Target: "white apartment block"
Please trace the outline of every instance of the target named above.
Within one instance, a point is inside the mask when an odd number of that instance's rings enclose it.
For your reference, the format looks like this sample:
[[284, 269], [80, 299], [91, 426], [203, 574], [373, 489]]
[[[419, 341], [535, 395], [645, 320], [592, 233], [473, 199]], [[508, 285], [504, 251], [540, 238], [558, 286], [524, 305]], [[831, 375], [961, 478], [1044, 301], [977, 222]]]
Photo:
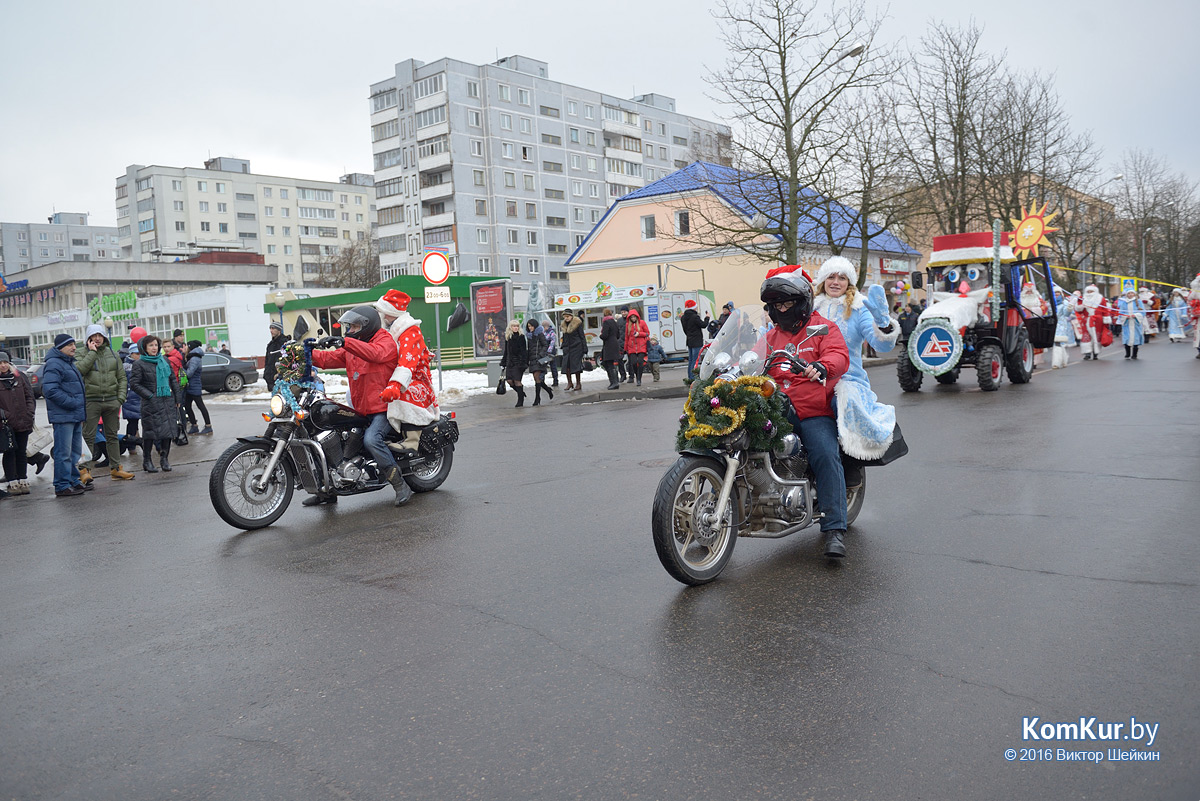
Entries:
[[519, 285], [542, 280], [566, 292], [565, 262], [613, 201], [698, 159], [729, 164], [730, 131], [727, 126], [677, 113], [673, 98], [652, 94], [626, 99], [549, 80], [547, 63], [514, 55], [483, 66], [444, 58], [428, 65], [413, 59], [396, 64], [395, 76], [371, 86], [370, 105], [382, 275], [419, 274], [421, 261], [428, 248], [447, 252], [457, 274], [510, 277]]
[[88, 225], [88, 213], [56, 212], [44, 223], [16, 223], [0, 222], [0, 275], [7, 275], [16, 280], [16, 273], [56, 261], [92, 261], [115, 260], [120, 257], [117, 227]]
[[241, 251], [259, 253], [278, 269], [280, 287], [300, 287], [316, 279], [322, 265], [352, 243], [367, 243], [373, 236], [375, 192], [370, 175], [350, 174], [335, 182], [252, 174], [247, 160], [224, 157], [206, 160], [204, 168], [132, 165], [116, 181], [117, 229], [122, 257], [129, 260], [173, 260], [206, 251]]

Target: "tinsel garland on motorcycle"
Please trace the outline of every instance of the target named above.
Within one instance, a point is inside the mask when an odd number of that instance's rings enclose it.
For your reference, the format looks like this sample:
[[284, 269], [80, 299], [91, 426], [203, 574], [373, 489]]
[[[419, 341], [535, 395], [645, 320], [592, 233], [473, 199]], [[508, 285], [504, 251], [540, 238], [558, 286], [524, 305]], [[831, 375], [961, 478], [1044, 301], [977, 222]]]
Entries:
[[772, 449], [793, 429], [786, 417], [784, 398], [770, 378], [765, 376], [744, 376], [728, 381], [715, 378], [692, 383], [676, 440], [676, 449], [710, 449], [720, 445], [722, 438], [744, 426], [749, 437], [751, 451], [768, 451]]

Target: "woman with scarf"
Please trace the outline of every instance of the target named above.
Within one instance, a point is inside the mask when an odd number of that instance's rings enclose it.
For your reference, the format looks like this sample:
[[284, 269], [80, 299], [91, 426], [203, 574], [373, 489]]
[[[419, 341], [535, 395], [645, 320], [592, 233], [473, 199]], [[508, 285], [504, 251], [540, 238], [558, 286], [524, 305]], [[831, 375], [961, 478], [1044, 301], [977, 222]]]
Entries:
[[177, 435], [179, 420], [177, 405], [182, 397], [179, 385], [168, 359], [161, 351], [162, 343], [158, 337], [148, 334], [137, 343], [141, 356], [132, 366], [130, 374], [130, 389], [141, 397], [141, 418], [143, 441], [143, 469], [148, 473], [158, 472], [153, 463], [150, 449], [152, 444], [159, 454], [161, 467], [164, 472], [170, 472], [169, 456], [172, 440]]
[[541, 404], [541, 392], [546, 391], [549, 400], [553, 399], [553, 390], [543, 382], [546, 370], [553, 357], [549, 355], [549, 342], [541, 325], [534, 319], [530, 319], [526, 324], [527, 351], [528, 355], [527, 360], [528, 370], [533, 376], [535, 384], [535, 402], [531, 405], [536, 406]]
[[[865, 343], [880, 353], [893, 350], [899, 334], [899, 326], [889, 316], [886, 298], [882, 286], [872, 285], [864, 296], [856, 290], [857, 270], [847, 258], [836, 256], [827, 260], [818, 271], [815, 282], [814, 312], [837, 324], [843, 335], [849, 352], [850, 366], [834, 388], [840, 444], [845, 454], [860, 460], [870, 460], [882, 456], [892, 442], [895, 423], [895, 408], [879, 402], [871, 388], [862, 360], [862, 347]], [[854, 486], [848, 476], [847, 485]]]

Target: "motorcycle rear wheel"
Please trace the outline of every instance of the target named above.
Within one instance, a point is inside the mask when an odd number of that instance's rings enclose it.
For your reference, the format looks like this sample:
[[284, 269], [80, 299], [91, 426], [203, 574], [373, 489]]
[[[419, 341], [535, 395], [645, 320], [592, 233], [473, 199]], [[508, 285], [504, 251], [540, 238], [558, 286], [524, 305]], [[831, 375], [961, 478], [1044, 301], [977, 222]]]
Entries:
[[866, 489], [866, 471], [864, 467], [862, 470], [861, 483], [856, 487], [847, 489], [846, 522], [848, 527], [854, 523], [862, 508], [865, 499]]
[[423, 463], [414, 467], [411, 473], [404, 476], [405, 480], [414, 491], [420, 493], [432, 491], [441, 486], [449, 475], [453, 461], [453, 448], [448, 445], [442, 449], [439, 455], [431, 459], [427, 457]]
[[280, 460], [265, 490], [260, 492], [251, 483], [261, 477], [271, 457], [271, 451], [257, 443], [239, 442], [227, 449], [217, 460], [210, 474], [209, 489], [210, 499], [216, 512], [229, 525], [247, 530], [254, 530], [271, 525], [287, 510], [293, 494], [294, 482], [290, 465], [284, 458]]
[[731, 557], [737, 538], [733, 522], [733, 510], [738, 506], [736, 488], [731, 496], [724, 519], [714, 526], [705, 523], [700, 516], [714, 510], [724, 479], [724, 467], [714, 460], [690, 455], [680, 457], [659, 483], [652, 510], [652, 532], [656, 551], [662, 565], [671, 576], [682, 583], [694, 586], [712, 581], [721, 573]]

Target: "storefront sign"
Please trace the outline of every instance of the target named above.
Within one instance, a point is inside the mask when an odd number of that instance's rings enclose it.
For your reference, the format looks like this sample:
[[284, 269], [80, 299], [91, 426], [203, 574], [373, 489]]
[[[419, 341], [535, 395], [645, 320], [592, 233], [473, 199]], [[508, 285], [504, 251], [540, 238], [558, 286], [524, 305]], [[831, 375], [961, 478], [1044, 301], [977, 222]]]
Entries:
[[629, 300], [636, 301], [657, 297], [657, 287], [653, 285], [643, 285], [627, 287], [615, 287], [605, 282], [599, 282], [592, 290], [583, 292], [555, 294], [555, 308], [571, 307], [575, 305], [593, 306], [599, 304]]

